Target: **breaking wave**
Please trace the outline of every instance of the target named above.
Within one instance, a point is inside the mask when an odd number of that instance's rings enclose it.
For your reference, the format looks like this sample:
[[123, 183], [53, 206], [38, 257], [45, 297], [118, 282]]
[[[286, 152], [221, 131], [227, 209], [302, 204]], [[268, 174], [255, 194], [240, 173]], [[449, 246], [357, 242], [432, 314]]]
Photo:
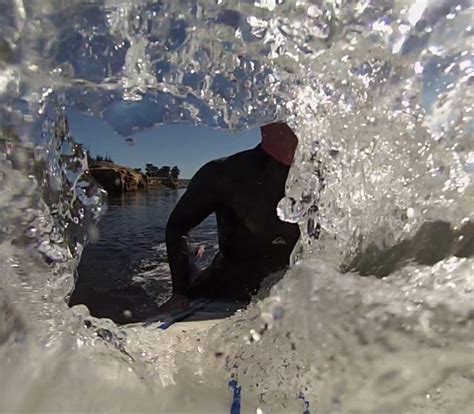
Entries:
[[[1, 102], [0, 215], [0, 399], [3, 412], [81, 411], [228, 412], [233, 397], [226, 383], [235, 377], [242, 387], [242, 412], [395, 413], [467, 413], [474, 400], [473, 322], [474, 308], [474, 185], [472, 18], [470, 1], [416, 0], [349, 1], [323, 0], [188, 1], [156, 2], [146, 1], [0, 0], [0, 98]], [[267, 297], [207, 330], [172, 334], [151, 328], [115, 326], [111, 321], [91, 317], [84, 306], [68, 308], [64, 299], [70, 294], [81, 253], [105, 209], [105, 193], [90, 179], [84, 150], [72, 139], [64, 113], [67, 108], [102, 117], [121, 137], [162, 123], [185, 122], [235, 130], [257, 126], [273, 120], [286, 120], [301, 139], [278, 212], [282, 219], [298, 223], [303, 231], [289, 271]]]

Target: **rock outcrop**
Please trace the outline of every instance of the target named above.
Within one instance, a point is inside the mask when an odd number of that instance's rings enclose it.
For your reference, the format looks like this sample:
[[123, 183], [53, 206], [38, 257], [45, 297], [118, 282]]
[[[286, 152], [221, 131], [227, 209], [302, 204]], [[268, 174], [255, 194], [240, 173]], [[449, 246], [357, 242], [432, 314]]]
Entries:
[[142, 190], [146, 190], [148, 187], [148, 181], [145, 175], [132, 169], [107, 162], [100, 162], [90, 166], [90, 173], [99, 184], [109, 193], [115, 194], [120, 193]]
[[174, 180], [170, 178], [154, 177], [148, 177], [148, 182], [149, 188], [166, 188], [175, 189], [180, 188], [179, 186], [179, 182], [178, 180]]

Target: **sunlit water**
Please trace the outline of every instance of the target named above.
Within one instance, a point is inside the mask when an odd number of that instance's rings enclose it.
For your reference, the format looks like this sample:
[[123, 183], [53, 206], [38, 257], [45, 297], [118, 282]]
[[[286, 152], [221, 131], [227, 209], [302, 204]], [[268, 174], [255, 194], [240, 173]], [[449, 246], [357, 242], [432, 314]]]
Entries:
[[[0, 307], [0, 408], [7, 412], [229, 412], [232, 395], [226, 384], [232, 375], [242, 384], [242, 412], [303, 413], [306, 398], [311, 413], [468, 413], [473, 404], [474, 284], [473, 235], [474, 185], [472, 18], [469, 1], [427, 0], [203, 1], [154, 3], [146, 1], [0, 0], [0, 116], [3, 124], [0, 193]], [[91, 318], [84, 307], [69, 309], [64, 300], [73, 288], [75, 271], [85, 242], [97, 233], [95, 224], [103, 213], [103, 192], [89, 180], [84, 152], [71, 138], [63, 112], [68, 108], [100, 116], [123, 137], [164, 122], [189, 122], [230, 129], [253, 127], [276, 119], [287, 120], [301, 139], [278, 215], [301, 226], [302, 236], [293, 256], [294, 264], [268, 298], [254, 304], [248, 310], [210, 328], [184, 333], [137, 327], [118, 328], [108, 320]], [[321, 238], [315, 240], [317, 222], [322, 226]]]
[[[93, 243], [88, 244], [84, 250], [78, 269], [78, 277], [69, 305], [85, 304], [93, 316], [112, 319], [117, 322], [126, 323], [145, 320], [156, 313], [157, 306], [165, 301], [171, 293], [171, 279], [166, 255], [165, 232], [167, 220], [178, 200], [185, 190], [156, 190], [142, 191], [109, 197], [107, 204], [107, 211], [98, 226], [99, 238]], [[216, 251], [217, 243], [217, 230], [214, 216], [210, 216], [190, 234], [190, 245], [203, 246], [205, 250], [199, 266], [204, 267], [209, 263]]]

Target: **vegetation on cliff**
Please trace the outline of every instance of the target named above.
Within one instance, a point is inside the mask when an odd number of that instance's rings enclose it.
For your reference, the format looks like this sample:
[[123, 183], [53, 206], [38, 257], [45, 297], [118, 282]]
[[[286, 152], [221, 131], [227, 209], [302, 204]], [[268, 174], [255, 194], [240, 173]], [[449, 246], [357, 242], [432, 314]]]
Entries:
[[171, 167], [168, 166], [158, 167], [150, 163], [146, 164], [145, 173], [141, 172], [141, 168], [131, 168], [115, 164], [111, 157], [107, 155], [106, 156], [98, 155], [94, 158], [88, 154], [88, 162], [91, 175], [110, 193], [121, 193], [151, 188], [167, 188], [176, 189], [181, 187], [179, 177], [180, 171], [177, 166]]
[[175, 189], [179, 187], [179, 177], [180, 171], [177, 166], [172, 167], [168, 166], [158, 167], [148, 162], [145, 167], [145, 173], [148, 179], [149, 185], [152, 187], [157, 187], [164, 186]]

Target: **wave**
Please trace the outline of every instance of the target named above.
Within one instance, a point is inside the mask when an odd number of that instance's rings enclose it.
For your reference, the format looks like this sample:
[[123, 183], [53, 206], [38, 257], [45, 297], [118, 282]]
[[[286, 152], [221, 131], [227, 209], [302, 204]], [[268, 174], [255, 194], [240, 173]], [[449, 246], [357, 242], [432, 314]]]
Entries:
[[[1, 398], [6, 411], [81, 411], [126, 410], [165, 412], [225, 412], [229, 406], [228, 378], [234, 376], [242, 386], [242, 408], [251, 412], [303, 412], [307, 400], [310, 410], [327, 413], [426, 412], [468, 412], [473, 393], [472, 333], [474, 274], [472, 252], [474, 145], [472, 137], [472, 28], [468, 1], [312, 1], [168, 2], [128, 1], [2, 0], [0, 22], [0, 98], [1, 102], [0, 217], [0, 306]], [[189, 122], [233, 130], [257, 126], [276, 119], [287, 121], [301, 139], [278, 212], [282, 219], [298, 223], [303, 233], [292, 257], [293, 265], [267, 298], [207, 331], [172, 335], [140, 327], [119, 328], [109, 321], [92, 318], [84, 307], [67, 308], [64, 300], [73, 288], [75, 271], [82, 252], [105, 208], [105, 194], [88, 175], [86, 154], [70, 135], [64, 113], [68, 108], [99, 116], [123, 136], [167, 122]], [[315, 238], [317, 224], [321, 225], [321, 238]]]

